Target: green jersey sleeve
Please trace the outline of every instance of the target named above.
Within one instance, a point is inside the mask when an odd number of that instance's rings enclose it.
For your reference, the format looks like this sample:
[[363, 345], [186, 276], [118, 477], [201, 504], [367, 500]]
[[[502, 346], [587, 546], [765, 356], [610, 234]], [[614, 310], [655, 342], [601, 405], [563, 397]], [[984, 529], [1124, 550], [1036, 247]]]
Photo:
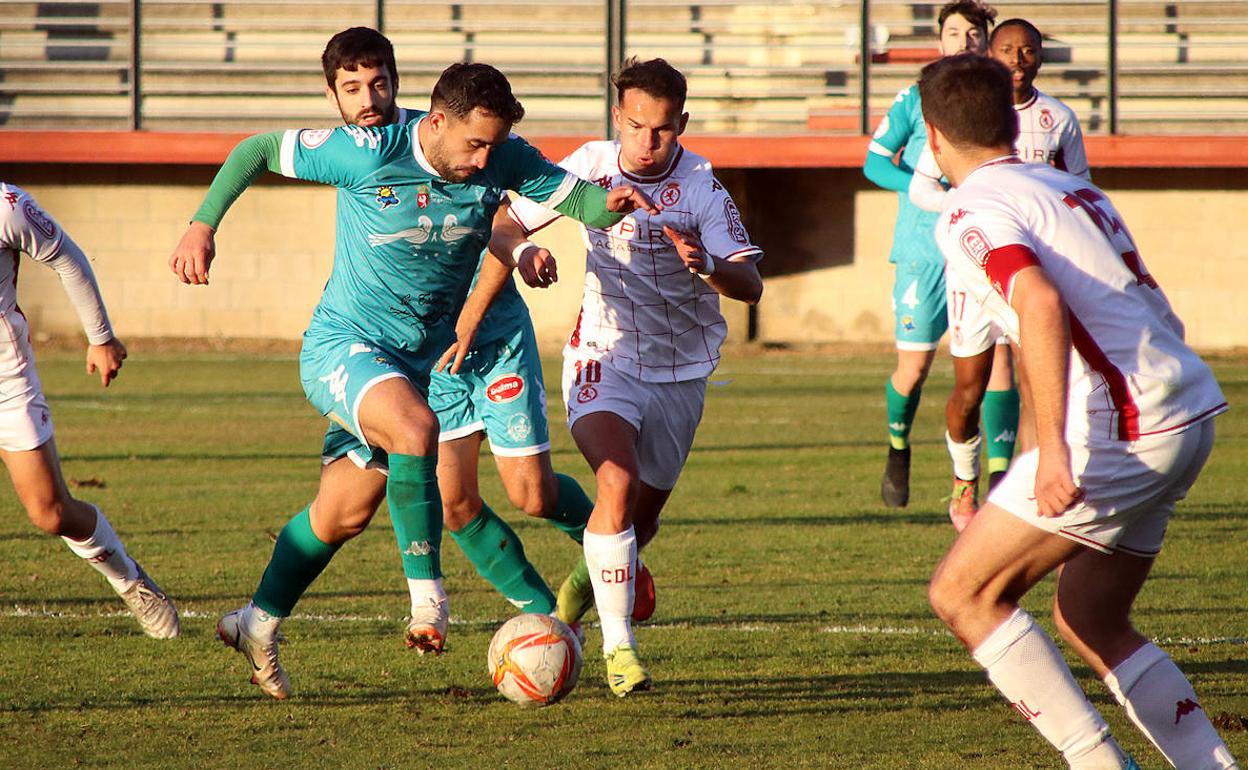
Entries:
[[350, 188], [366, 180], [379, 170], [411, 150], [410, 124], [391, 124], [381, 127], [341, 126], [334, 129], [307, 129], [286, 131], [282, 139], [280, 153], [280, 173], [287, 177], [317, 182], [338, 187]]
[[513, 135], [495, 151], [490, 175], [499, 187], [517, 192], [524, 197], [554, 209], [573, 192], [577, 178], [545, 157], [535, 148], [519, 136]]
[[273, 132], [249, 137], [238, 144], [230, 154], [216, 175], [201, 205], [191, 220], [203, 223], [216, 229], [230, 207], [237, 199], [266, 168], [277, 172], [282, 138], [282, 132]]

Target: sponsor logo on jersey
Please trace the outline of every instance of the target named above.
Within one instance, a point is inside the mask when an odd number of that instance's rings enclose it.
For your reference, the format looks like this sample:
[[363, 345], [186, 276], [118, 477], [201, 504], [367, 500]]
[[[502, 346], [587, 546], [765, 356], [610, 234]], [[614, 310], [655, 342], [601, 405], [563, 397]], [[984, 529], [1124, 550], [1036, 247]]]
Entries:
[[1182, 717], [1201, 709], [1201, 707], [1196, 702], [1190, 699], [1185, 699], [1176, 703], [1176, 709], [1175, 724], [1178, 725]]
[[515, 414], [508, 422], [506, 431], [509, 437], [514, 441], [522, 441], [528, 439], [532, 432], [532, 423], [529, 417], [524, 414]]
[[4, 200], [9, 204], [11, 210], [16, 210], [17, 203], [18, 199], [18, 195], [12, 192], [6, 192], [4, 196]]
[[741, 220], [739, 211], [730, 197], [724, 201], [724, 211], [728, 234], [734, 241], [744, 245], [748, 244], [748, 237]]
[[581, 388], [577, 395], [576, 399], [578, 403], [583, 404], [589, 403], [596, 398], [598, 394], [596, 389], [591, 385], [586, 385]]
[[957, 224], [963, 217], [970, 213], [964, 209], [960, 208], [951, 214], [949, 222], [950, 227]]
[[991, 247], [987, 238], [983, 231], [977, 227], [971, 227], [962, 233], [959, 240], [960, 245], [965, 254], [981, 269], [985, 267]]
[[1041, 128], [1047, 131], [1052, 129], [1055, 124], [1055, 120], [1049, 109], [1043, 107], [1039, 114], [1039, 124]]
[[324, 144], [332, 135], [334, 129], [310, 129], [299, 132], [299, 138], [300, 142], [306, 149], [313, 150]]
[[422, 209], [426, 208], [430, 202], [430, 191], [427, 185], [420, 185], [417, 189], [417, 199], [416, 199], [418, 207]]
[[659, 197], [660, 201], [663, 205], [668, 207], [673, 206], [678, 203], [681, 197], [680, 185], [676, 182], [669, 182], [665, 188], [660, 192]]
[[30, 199], [25, 199], [21, 201], [24, 215], [31, 224], [40, 234], [49, 239], [53, 238], [57, 232], [56, 224]]
[[912, 332], [917, 328], [912, 316], [906, 315], [901, 318], [901, 324], [904, 330]]
[[388, 185], [379, 187], [377, 191], [376, 200], [379, 205], [381, 210], [385, 210], [400, 203], [400, 200], [393, 187]]
[[523, 378], [515, 374], [508, 374], [495, 379], [486, 389], [486, 398], [494, 403], [509, 403], [520, 397], [525, 387]]

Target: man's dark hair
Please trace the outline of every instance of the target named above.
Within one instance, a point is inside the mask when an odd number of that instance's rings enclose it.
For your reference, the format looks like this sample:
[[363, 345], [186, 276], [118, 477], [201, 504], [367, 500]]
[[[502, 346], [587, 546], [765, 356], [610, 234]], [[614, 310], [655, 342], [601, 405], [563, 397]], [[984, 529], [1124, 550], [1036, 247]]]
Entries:
[[459, 119], [465, 119], [473, 110], [478, 108], [511, 124], [519, 122], [525, 115], [524, 108], [512, 93], [510, 83], [504, 75], [492, 66], [481, 63], [456, 63], [444, 70], [434, 87], [431, 96], [432, 109], [442, 109]]
[[1002, 29], [1015, 26], [1025, 28], [1033, 38], [1038, 48], [1043, 46], [1043, 36], [1037, 27], [1027, 20], [1020, 18], [1011, 18], [1000, 23], [993, 31], [989, 41], [990, 44], [995, 39]]
[[939, 130], [953, 144], [959, 147], [1003, 147], [1012, 149], [1018, 134], [1017, 116], [1013, 106], [1013, 90], [1011, 73], [997, 60], [971, 53], [940, 58], [922, 69], [918, 83], [924, 120]]
[[393, 46], [387, 38], [375, 29], [364, 27], [354, 27], [335, 34], [329, 41], [322, 55], [322, 64], [327, 84], [332, 90], [335, 86], [337, 70], [342, 69], [354, 72], [361, 66], [376, 68], [384, 65], [389, 70], [392, 90], [397, 91], [399, 79]]
[[636, 57], [630, 57], [624, 64], [624, 68], [614, 76], [613, 83], [617, 90], [617, 103], [622, 103], [625, 91], [631, 89], [638, 89], [652, 97], [666, 99], [675, 105], [678, 111], [683, 113], [687, 92], [687, 83], [684, 75], [661, 57], [642, 62]]
[[949, 17], [955, 14], [960, 15], [973, 25], [979, 28], [986, 34], [997, 14], [996, 10], [990, 6], [973, 0], [955, 0], [944, 4], [938, 16], [938, 29], [942, 29], [945, 22]]

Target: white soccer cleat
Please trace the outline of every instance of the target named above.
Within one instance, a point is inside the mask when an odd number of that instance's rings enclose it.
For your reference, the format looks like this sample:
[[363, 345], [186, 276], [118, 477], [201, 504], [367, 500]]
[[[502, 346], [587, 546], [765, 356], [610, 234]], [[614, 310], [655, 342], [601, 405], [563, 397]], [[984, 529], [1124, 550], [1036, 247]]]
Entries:
[[164, 639], [177, 637], [180, 632], [180, 622], [176, 607], [172, 601], [139, 564], [135, 561], [138, 577], [128, 588], [118, 592], [121, 597], [138, 621], [144, 633], [153, 638]]
[[246, 620], [249, 606], [227, 614], [220, 619], [217, 625], [217, 636], [228, 646], [238, 651], [248, 660], [251, 670], [251, 682], [260, 687], [262, 691], [276, 699], [286, 699], [291, 693], [290, 681], [280, 663], [278, 648], [277, 623], [268, 630], [250, 628]]
[[449, 623], [449, 601], [445, 598], [438, 600], [430, 598], [426, 604], [413, 608], [412, 615], [406, 630], [405, 641], [407, 648], [416, 650], [421, 655], [428, 653], [439, 654], [443, 651]]

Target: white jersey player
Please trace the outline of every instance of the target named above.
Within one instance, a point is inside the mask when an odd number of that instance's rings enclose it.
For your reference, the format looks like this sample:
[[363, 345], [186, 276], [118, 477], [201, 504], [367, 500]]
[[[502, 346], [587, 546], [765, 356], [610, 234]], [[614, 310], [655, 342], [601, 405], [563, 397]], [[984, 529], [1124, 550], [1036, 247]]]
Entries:
[[72, 498], [65, 484], [53, 437], [52, 421], [35, 366], [27, 321], [17, 302], [17, 280], [22, 252], [57, 271], [88, 337], [87, 373], [99, 372], [104, 387], [115, 377], [126, 355], [125, 347], [115, 338], [90, 264], [79, 247], [28, 193], [15, 186], [0, 182], [0, 453], [31, 523], [47, 533], [61, 536], [72, 551], [100, 571], [128, 605], [148, 635], [159, 638], [175, 637], [179, 631], [178, 615], [172, 602], [127, 553], [105, 516], [95, 506]]
[[[630, 62], [615, 80], [620, 105], [613, 111], [620, 141], [587, 143], [561, 162], [566, 169], [607, 188], [633, 184], [663, 208], [659, 214], [633, 214], [608, 230], [586, 229], [587, 267], [581, 314], [564, 351], [563, 386], [570, 430], [597, 477], [597, 501], [583, 540], [588, 574], [575, 572], [558, 591], [558, 615], [566, 622], [577, 621], [593, 602], [598, 606], [610, 687], [619, 696], [650, 687], [650, 676], [638, 659], [630, 619], [633, 608], [637, 553], [657, 532], [659, 514], [685, 464], [703, 408], [707, 377], [718, 363], [727, 325], [719, 310], [719, 295], [752, 303], [760, 298], [763, 286], [756, 265], [763, 253], [749, 239], [731, 195], [714, 176], [710, 163], [679, 146], [678, 137], [686, 125], [684, 77], [662, 59]], [[522, 243], [514, 249], [522, 277], [532, 286], [549, 285], [554, 277], [550, 253]], [[511, 209], [512, 218], [529, 234], [554, 220], [554, 213], [520, 200]]]
[[931, 145], [942, 171], [954, 186], [935, 233], [949, 266], [1022, 350], [1025, 394], [1034, 412], [1036, 447], [1019, 457], [947, 554], [928, 587], [932, 606], [1010, 702], [1075, 768], [1136, 768], [1074, 679], [1057, 646], [1017, 603], [1030, 588], [1059, 567], [1053, 617], [1062, 636], [1103, 681], [1130, 718], [1176, 768], [1237, 768], [1184, 676], [1165, 652], [1133, 629], [1130, 609], [1159, 551], [1170, 515], [1196, 480], [1213, 446], [1213, 417], [1227, 405], [1208, 367], [1184, 343], [1182, 325], [1146, 269], [1124, 221], [1104, 194], [1084, 179], [1041, 164], [1024, 164], [1011, 152], [1018, 129], [1010, 105], [1010, 73], [998, 62], [978, 57], [956, 57], [925, 67], [920, 85]]

